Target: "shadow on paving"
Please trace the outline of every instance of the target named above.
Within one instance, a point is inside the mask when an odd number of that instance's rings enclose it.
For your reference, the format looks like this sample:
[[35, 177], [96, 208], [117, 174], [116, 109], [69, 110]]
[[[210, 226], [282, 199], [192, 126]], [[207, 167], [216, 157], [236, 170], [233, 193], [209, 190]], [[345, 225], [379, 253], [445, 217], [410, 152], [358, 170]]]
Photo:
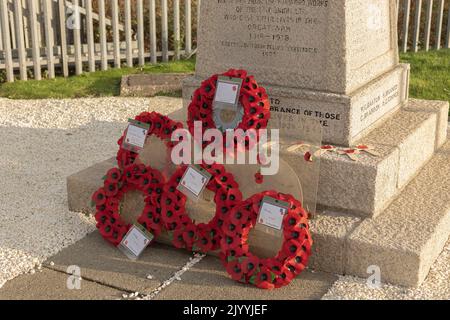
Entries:
[[[123, 293], [138, 292], [144, 294], [149, 294], [166, 280], [170, 278], [186, 264], [191, 256], [187, 251], [175, 249], [165, 245], [155, 244], [146, 250], [138, 261], [131, 261], [120, 251], [103, 240], [98, 232], [93, 233], [44, 262], [45, 269], [33, 275], [27, 274], [8, 282], [0, 291], [0, 299], [120, 299]], [[181, 276], [181, 281], [176, 280], [157, 295], [155, 299], [182, 300], [217, 300], [221, 299], [240, 300], [260, 299], [267, 300], [287, 299], [291, 300], [310, 299], [320, 299], [337, 279], [334, 275], [305, 271], [287, 287], [271, 291], [261, 290], [249, 285], [243, 285], [231, 280], [218, 259], [212, 256], [205, 258], [199, 263]], [[67, 290], [68, 266], [78, 266], [81, 271], [81, 290]], [[153, 276], [152, 280], [146, 279], [149, 274]]]
[[[173, 249], [169, 247], [157, 244], [153, 245], [144, 252], [138, 261], [133, 261], [129, 259], [120, 251], [105, 241], [98, 232], [94, 232], [83, 239], [48, 260], [44, 265], [49, 268], [63, 272], [67, 272], [68, 266], [78, 266], [81, 270], [81, 277], [109, 286], [131, 292], [137, 292], [145, 294], [149, 294], [163, 282], [184, 266], [191, 256], [188, 252]], [[152, 280], [147, 279], [147, 275], [153, 275]], [[49, 264], [53, 262], [53, 267]]]
[[187, 298], [191, 300], [219, 300], [223, 299], [236, 300], [307, 300], [320, 299], [328, 290], [337, 279], [336, 275], [321, 273], [313, 273], [309, 271], [304, 272], [288, 286], [274, 290], [262, 290], [250, 285], [241, 284], [234, 281], [227, 274], [219, 259], [215, 257], [210, 256], [205, 258], [181, 277], [183, 281], [177, 281], [173, 283], [159, 294], [156, 299], [182, 300]]

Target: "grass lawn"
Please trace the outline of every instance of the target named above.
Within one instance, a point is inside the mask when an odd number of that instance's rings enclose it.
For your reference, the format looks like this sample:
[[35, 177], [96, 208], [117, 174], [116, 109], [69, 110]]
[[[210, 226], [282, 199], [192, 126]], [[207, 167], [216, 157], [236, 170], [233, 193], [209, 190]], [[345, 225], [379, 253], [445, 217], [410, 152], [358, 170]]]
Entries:
[[[120, 92], [120, 87], [121, 77], [128, 74], [147, 73], [186, 73], [193, 72], [195, 68], [195, 59], [181, 61], [151, 65], [146, 65], [143, 67], [131, 68], [111, 69], [107, 71], [99, 71], [92, 73], [85, 73], [79, 76], [73, 76], [66, 78], [62, 77], [58, 77], [54, 79], [47, 79], [39, 81], [34, 80], [26, 81], [17, 81], [13, 83], [6, 83], [0, 84], [0, 97], [5, 97], [13, 99], [25, 99], [66, 98], [94, 97], [107, 96], [117, 96]], [[177, 93], [166, 93], [166, 95], [177, 95]]]
[[[119, 95], [121, 75], [143, 73], [193, 72], [195, 68], [195, 58], [187, 61], [170, 62], [165, 64], [147, 65], [141, 68], [131, 68], [113, 69], [103, 72], [88, 73], [78, 76], [73, 76], [66, 79], [61, 77], [51, 80], [34, 81], [34, 80], [0, 84], [0, 96], [15, 99], [63, 98], [111, 96]], [[450, 101], [450, 49], [437, 51], [401, 54], [401, 60], [411, 64], [411, 84], [410, 91], [411, 97], [426, 99]], [[176, 96], [180, 93], [166, 93], [166, 95]]]
[[411, 76], [410, 93], [411, 97], [424, 99], [439, 100], [445, 100], [450, 101], [450, 50], [445, 50], [414, 53], [401, 54], [401, 58], [402, 62], [411, 63]]

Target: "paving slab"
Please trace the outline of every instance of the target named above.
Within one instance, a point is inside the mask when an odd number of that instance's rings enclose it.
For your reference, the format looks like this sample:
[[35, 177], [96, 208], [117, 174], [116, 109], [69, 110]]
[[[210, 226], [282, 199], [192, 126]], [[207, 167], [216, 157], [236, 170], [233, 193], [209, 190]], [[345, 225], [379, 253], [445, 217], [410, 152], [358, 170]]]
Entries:
[[[187, 251], [173, 249], [173, 248], [159, 244], [154, 244], [146, 249], [138, 261], [133, 261], [129, 259], [119, 250], [103, 240], [98, 232], [93, 232], [88, 236], [49, 259], [44, 264], [46, 267], [63, 272], [66, 272], [69, 266], [75, 265], [80, 267], [82, 277], [91, 280], [129, 292], [137, 292], [145, 294], [149, 294], [163, 282], [184, 266], [191, 256]], [[152, 275], [153, 279], [147, 279], [147, 275]], [[53, 262], [54, 265], [49, 265]]]
[[71, 290], [67, 288], [68, 275], [60, 272], [43, 268], [42, 272], [37, 272], [34, 274], [28, 274], [22, 275], [6, 283], [0, 290], [0, 300], [113, 300], [121, 298], [124, 292], [116, 289], [83, 279], [81, 281], [79, 290], [75, 289]]
[[275, 290], [262, 290], [249, 285], [245, 285], [235, 282], [229, 277], [220, 261], [217, 258], [208, 256], [183, 275], [181, 277], [181, 281], [175, 281], [168, 287], [161, 292], [155, 299], [160, 300], [164, 300], [168, 299], [175, 300], [220, 300], [224, 299], [235, 300], [305, 300], [320, 299], [327, 291], [337, 279], [337, 276], [325, 273], [313, 273], [310, 271], [306, 271], [302, 274], [288, 286]]

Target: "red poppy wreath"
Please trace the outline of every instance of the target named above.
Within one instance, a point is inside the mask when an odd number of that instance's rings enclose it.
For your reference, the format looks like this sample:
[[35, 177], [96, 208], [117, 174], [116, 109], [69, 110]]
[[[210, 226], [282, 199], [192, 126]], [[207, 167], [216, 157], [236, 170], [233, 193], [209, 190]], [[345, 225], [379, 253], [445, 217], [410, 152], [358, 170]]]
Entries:
[[[160, 114], [156, 112], [144, 112], [137, 116], [134, 120], [151, 125], [148, 131], [147, 137], [153, 135], [154, 135], [165, 142], [167, 148], [167, 152], [170, 153], [176, 142], [171, 142], [171, 136], [174, 131], [183, 127], [183, 124], [172, 120], [168, 117]], [[126, 136], [126, 130], [119, 140], [118, 139], [118, 144], [120, 147], [116, 157], [120, 168], [124, 168], [126, 166], [134, 163], [138, 155], [138, 153], [130, 151], [122, 147], [123, 142]]]
[[[213, 102], [216, 91], [217, 83], [219, 76], [224, 76], [234, 78], [241, 78], [243, 81], [239, 95], [239, 101], [243, 115], [240, 121], [236, 120], [233, 129], [241, 129], [245, 132], [250, 129], [258, 130], [267, 128], [268, 122], [270, 118], [270, 105], [269, 98], [264, 87], [259, 86], [254, 77], [247, 75], [247, 71], [243, 70], [236, 70], [232, 69], [221, 75], [214, 75], [202, 83], [200, 88], [195, 91], [188, 109], [188, 119], [187, 124], [192, 135], [194, 135], [194, 122], [198, 121], [202, 122], [202, 126], [203, 130], [218, 128], [217, 124], [214, 118]], [[247, 148], [250, 142], [247, 136], [245, 141]], [[203, 142], [204, 148], [209, 142]], [[255, 140], [258, 140], [258, 131], [257, 136]]]
[[177, 188], [188, 166], [182, 166], [174, 173], [169, 181], [164, 187], [160, 202], [161, 207], [161, 218], [164, 226], [172, 236], [172, 243], [177, 248], [185, 248], [190, 251], [200, 252], [205, 253], [219, 249], [221, 236], [220, 227], [231, 210], [242, 201], [242, 196], [238, 184], [230, 173], [226, 172], [224, 166], [219, 164], [209, 165], [204, 165], [200, 166], [213, 176], [206, 186], [207, 189], [215, 193], [214, 201], [216, 205], [216, 210], [214, 218], [208, 223], [202, 223], [196, 224], [189, 216], [186, 211], [186, 203], [187, 197], [181, 192]]
[[92, 196], [92, 201], [96, 208], [95, 218], [97, 222], [97, 227], [104, 239], [116, 246], [118, 246], [132, 225], [127, 223], [121, 218], [120, 207], [120, 203], [123, 197], [127, 192], [134, 191], [140, 191], [145, 197], [145, 206], [137, 221], [156, 237], [161, 233], [161, 222], [160, 215], [157, 211], [157, 203], [158, 197], [162, 192], [164, 180], [160, 172], [142, 164], [132, 164], [123, 169], [113, 168], [108, 171], [104, 179], [104, 186], [95, 192]]
[[[300, 202], [289, 195], [285, 195], [274, 191], [268, 191], [253, 196], [232, 209], [222, 225], [222, 231], [224, 235], [221, 241], [221, 259], [232, 279], [240, 282], [253, 284], [262, 289], [270, 289], [279, 288], [289, 284], [293, 279], [303, 271], [307, 264], [311, 251], [312, 241], [308, 224], [308, 216]], [[256, 223], [262, 201], [265, 195], [289, 203], [290, 207], [283, 220], [283, 244], [281, 249], [274, 258], [264, 259], [258, 257], [249, 252], [248, 237], [251, 230]]]

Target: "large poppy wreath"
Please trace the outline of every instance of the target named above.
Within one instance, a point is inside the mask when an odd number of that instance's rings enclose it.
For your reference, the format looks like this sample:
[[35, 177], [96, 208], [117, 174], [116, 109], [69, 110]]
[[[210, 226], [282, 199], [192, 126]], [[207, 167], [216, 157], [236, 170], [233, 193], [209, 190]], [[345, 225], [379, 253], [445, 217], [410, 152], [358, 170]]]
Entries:
[[[148, 136], [154, 135], [163, 141], [164, 141], [167, 148], [167, 152], [170, 153], [176, 143], [171, 141], [171, 136], [174, 131], [178, 129], [183, 128], [183, 124], [172, 120], [168, 117], [160, 114], [156, 112], [144, 112], [137, 116], [136, 116], [135, 120], [144, 123], [149, 124], [150, 128], [147, 135]], [[122, 147], [123, 142], [126, 136], [126, 130], [118, 141], [118, 144], [120, 147], [116, 157], [120, 168], [124, 168], [126, 166], [134, 163], [138, 155], [138, 153], [127, 150]]]
[[[291, 196], [282, 194], [275, 191], [267, 191], [253, 196], [232, 209], [225, 219], [221, 228], [224, 235], [221, 241], [221, 259], [232, 279], [244, 283], [251, 283], [262, 289], [268, 289], [279, 288], [288, 284], [303, 271], [307, 264], [311, 253], [312, 239], [309, 231], [308, 216], [300, 202]], [[290, 207], [283, 220], [283, 244], [281, 249], [275, 257], [267, 259], [263, 259], [254, 255], [249, 251], [248, 236], [251, 230], [256, 223], [262, 201], [265, 195], [289, 203]]]
[[145, 205], [143, 210], [137, 221], [156, 237], [161, 233], [161, 220], [160, 215], [157, 210], [157, 201], [162, 192], [164, 181], [160, 172], [150, 167], [140, 164], [132, 164], [123, 169], [113, 168], [109, 170], [104, 178], [104, 186], [95, 192], [92, 196], [92, 201], [96, 208], [95, 218], [97, 222], [97, 227], [104, 239], [116, 246], [118, 246], [127, 232], [129, 231], [131, 224], [126, 223], [121, 217], [121, 208], [120, 204], [123, 197], [127, 192], [134, 191], [140, 191], [144, 196]]
[[190, 251], [200, 252], [205, 253], [219, 249], [221, 236], [220, 227], [231, 210], [242, 201], [242, 196], [239, 187], [232, 174], [226, 172], [224, 166], [219, 164], [209, 165], [204, 164], [200, 166], [213, 176], [206, 186], [207, 189], [215, 193], [214, 200], [216, 207], [215, 217], [208, 223], [201, 223], [197, 224], [191, 219], [186, 211], [186, 205], [187, 197], [181, 192], [177, 188], [188, 166], [181, 166], [172, 176], [164, 187], [161, 200], [157, 202], [161, 204], [161, 216], [164, 227], [168, 230], [172, 237], [172, 243], [177, 248], [185, 248]]
[[[245, 132], [250, 129], [255, 129], [258, 134], [258, 130], [267, 128], [268, 122], [270, 118], [270, 105], [269, 98], [264, 87], [259, 86], [254, 77], [247, 75], [247, 71], [243, 70], [236, 70], [232, 69], [221, 75], [233, 78], [241, 78], [243, 81], [239, 95], [239, 102], [242, 109], [242, 117], [241, 121], [236, 121], [235, 125], [232, 129], [241, 129]], [[217, 128], [217, 124], [214, 118], [213, 102], [215, 95], [219, 75], [214, 75], [203, 82], [200, 87], [194, 92], [191, 103], [188, 108], [188, 119], [187, 124], [192, 135], [194, 135], [194, 122], [198, 121], [202, 122], [203, 130]], [[248, 135], [244, 140], [248, 148], [249, 141]], [[203, 146], [207, 146], [208, 142], [203, 142]], [[259, 140], [257, 135], [254, 140]]]

